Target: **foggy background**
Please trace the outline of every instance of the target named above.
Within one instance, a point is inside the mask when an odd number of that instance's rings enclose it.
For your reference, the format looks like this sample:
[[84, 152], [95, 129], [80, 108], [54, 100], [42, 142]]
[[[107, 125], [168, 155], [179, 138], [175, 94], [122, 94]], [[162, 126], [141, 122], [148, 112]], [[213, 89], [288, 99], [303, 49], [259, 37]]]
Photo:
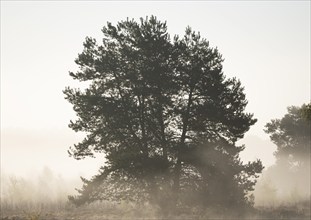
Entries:
[[[21, 189], [34, 189], [38, 191], [29, 195], [34, 198], [41, 193], [39, 185], [47, 186], [63, 199], [80, 187], [79, 176], [90, 177], [95, 174], [104, 162], [104, 155], [77, 161], [67, 155], [68, 148], [82, 139], [83, 134], [76, 134], [67, 127], [70, 119], [76, 119], [71, 105], [64, 100], [63, 89], [67, 86], [77, 86], [69, 76], [68, 71], [77, 70], [74, 60], [82, 50], [82, 44], [86, 36], [92, 36], [100, 40], [102, 36], [100, 31], [107, 21], [114, 23], [127, 17], [134, 18], [156, 15], [160, 21], [167, 21], [168, 30], [172, 37], [176, 34], [182, 35], [187, 25], [200, 32], [203, 37], [208, 39], [212, 46], [217, 46], [224, 59], [224, 72], [227, 77], [237, 77], [245, 88], [246, 97], [249, 101], [246, 111], [254, 114], [258, 121], [239, 143], [247, 146], [241, 157], [245, 162], [258, 158], [262, 160], [265, 170], [276, 162], [273, 153], [277, 148], [270, 142], [268, 135], [263, 132], [264, 125], [272, 119], [284, 117], [287, 106], [295, 105], [299, 106], [310, 101], [310, 1], [289, 2], [190, 2], [98, 2], [15, 2], [1, 1], [1, 181], [2, 193], [9, 193], [7, 186], [22, 184]], [[270, 183], [263, 192], [272, 192], [277, 183]], [[264, 172], [266, 183], [273, 182]], [[306, 186], [301, 193], [302, 194], [308, 191]], [[302, 190], [297, 185], [296, 190]], [[50, 198], [56, 200], [61, 198]]]

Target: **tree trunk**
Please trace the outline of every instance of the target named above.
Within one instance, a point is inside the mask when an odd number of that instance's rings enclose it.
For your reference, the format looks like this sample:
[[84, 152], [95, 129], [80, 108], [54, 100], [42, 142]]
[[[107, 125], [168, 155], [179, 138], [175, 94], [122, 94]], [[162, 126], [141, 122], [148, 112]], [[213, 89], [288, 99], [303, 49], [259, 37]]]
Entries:
[[180, 178], [182, 165], [182, 161], [181, 157], [182, 155], [181, 151], [183, 150], [185, 142], [188, 124], [189, 119], [190, 109], [192, 103], [193, 87], [191, 87], [188, 99], [187, 107], [183, 122], [182, 134], [181, 136], [179, 149], [178, 147], [177, 152], [177, 162], [175, 168], [174, 179], [174, 183], [173, 190], [175, 198], [175, 204], [177, 205], [179, 195], [180, 187]]

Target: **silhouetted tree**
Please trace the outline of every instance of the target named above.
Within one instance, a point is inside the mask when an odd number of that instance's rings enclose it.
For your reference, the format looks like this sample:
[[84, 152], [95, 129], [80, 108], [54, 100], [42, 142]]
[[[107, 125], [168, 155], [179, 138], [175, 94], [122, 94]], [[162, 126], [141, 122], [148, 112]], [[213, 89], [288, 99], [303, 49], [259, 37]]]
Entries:
[[[310, 161], [311, 153], [310, 155], [311, 145], [311, 104], [304, 104], [301, 106], [292, 106], [287, 108], [287, 113], [280, 119], [275, 119], [266, 124], [265, 132], [269, 134], [271, 141], [278, 147], [275, 153], [276, 163], [265, 171], [263, 175], [271, 180], [271, 183], [275, 186], [276, 192], [279, 202], [286, 201], [294, 203], [298, 200], [310, 200]], [[259, 187], [260, 190], [265, 182], [265, 180], [261, 180]]]
[[86, 138], [68, 151], [76, 159], [92, 156], [95, 151], [105, 153], [107, 161], [104, 167], [100, 168], [100, 173], [89, 180], [84, 179], [84, 184], [78, 196], [70, 197], [77, 205], [100, 199], [128, 199], [136, 201], [142, 200], [162, 204], [162, 208], [188, 203], [184, 195], [200, 195], [200, 204], [221, 205], [228, 207], [247, 204], [247, 192], [252, 190], [256, 176], [263, 168], [260, 161], [242, 165], [238, 155], [245, 147], [234, 145], [256, 121], [252, 115], [244, 112], [247, 102], [240, 82], [236, 79], [226, 79], [222, 71], [222, 58], [217, 49], [210, 47], [208, 42], [188, 27], [182, 39], [176, 36], [171, 41], [165, 24], [153, 17], [137, 21], [131, 20], [121, 21], [115, 27], [109, 22], [102, 30], [104, 36], [102, 45], [98, 45], [94, 38], [86, 38], [83, 51], [76, 60], [80, 70], [69, 74], [76, 80], [88, 82], [90, 86], [84, 91], [67, 87], [64, 92], [67, 99], [73, 106], [78, 118], [75, 122], [71, 121], [69, 126], [72, 130], [86, 132]]
[[310, 164], [310, 160], [311, 152], [310, 154], [311, 142], [311, 103], [307, 104], [304, 104], [300, 107], [292, 106], [287, 108], [288, 112], [282, 119], [277, 119], [271, 120], [271, 122], [266, 124], [266, 128], [265, 132], [270, 134], [270, 138], [277, 146], [277, 150], [275, 154], [278, 163], [282, 163], [283, 165], [299, 167], [300, 166], [304, 166], [305, 163]]

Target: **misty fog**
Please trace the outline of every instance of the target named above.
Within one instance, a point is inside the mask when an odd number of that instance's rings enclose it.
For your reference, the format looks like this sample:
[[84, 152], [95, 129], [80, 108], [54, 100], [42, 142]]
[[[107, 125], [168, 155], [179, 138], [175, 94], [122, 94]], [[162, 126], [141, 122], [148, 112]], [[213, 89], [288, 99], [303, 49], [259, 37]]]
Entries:
[[255, 199], [255, 205], [260, 206], [271, 206], [290, 205], [294, 205], [304, 201], [310, 203], [310, 184], [310, 159], [303, 162], [307, 165], [302, 169], [298, 169], [294, 166], [289, 169], [285, 166], [273, 165], [264, 170], [259, 179], [254, 191]]
[[[21, 176], [1, 170], [1, 205], [8, 206], [17, 207], [20, 205], [25, 205], [36, 206], [41, 204], [48, 205], [57, 204], [61, 203], [62, 204], [66, 203], [68, 199], [68, 195], [72, 195], [76, 194], [76, 188], [80, 188], [82, 186], [82, 182], [78, 176], [69, 178], [53, 171], [53, 168], [46, 167], [42, 167], [41, 171]], [[287, 168], [274, 165], [265, 168], [263, 172], [260, 176], [254, 190], [255, 202], [255, 206], [274, 206], [296, 204], [302, 201], [306, 201], [310, 199], [310, 164], [307, 169], [298, 171], [294, 167], [288, 172]], [[310, 161], [305, 162], [310, 163]]]
[[[1, 206], [6, 214], [12, 213], [33, 216], [36, 214], [55, 212], [61, 216], [65, 209], [77, 212], [78, 210], [73, 205], [68, 202], [68, 196], [77, 194], [76, 190], [82, 187], [82, 181], [78, 176], [74, 177], [67, 177], [60, 174], [51, 167], [44, 166], [37, 170], [21, 176], [5, 172], [5, 170], [1, 170]], [[266, 167], [258, 180], [253, 193], [254, 197], [255, 207], [265, 207], [271, 209], [279, 207], [296, 207], [303, 212], [311, 212], [307, 208], [310, 204], [310, 161], [304, 161], [308, 164], [304, 170], [297, 170], [294, 165], [289, 171], [286, 167], [278, 166], [275, 163]], [[99, 207], [103, 207], [104, 213], [114, 213], [113, 216], [115, 215], [114, 210], [127, 216], [130, 212], [131, 215], [140, 216], [149, 215], [156, 216], [156, 211], [151, 207], [144, 208], [144, 212], [138, 208], [129, 203], [114, 203], [108, 202], [94, 203], [87, 207], [85, 213], [92, 212], [95, 208], [97, 211]], [[245, 141], [247, 142], [251, 139], [261, 139], [252, 137]], [[249, 155], [250, 160], [253, 156]], [[244, 156], [245, 162], [247, 157]]]
[[311, 218], [311, 157], [310, 48], [310, 1], [188, 1], [1, 1], [1, 91], [0, 220], [77, 220], [126, 219], [171, 219], [232, 220], [284, 219], [293, 220]]

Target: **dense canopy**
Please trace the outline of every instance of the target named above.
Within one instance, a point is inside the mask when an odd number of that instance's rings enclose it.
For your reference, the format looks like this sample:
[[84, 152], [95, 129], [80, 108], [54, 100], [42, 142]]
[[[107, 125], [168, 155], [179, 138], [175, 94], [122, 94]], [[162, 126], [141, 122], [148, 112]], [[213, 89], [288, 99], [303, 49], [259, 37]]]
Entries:
[[188, 205], [224, 205], [229, 208], [248, 204], [248, 192], [252, 190], [258, 173], [263, 169], [260, 161], [243, 165], [239, 158], [239, 153], [245, 146], [236, 146], [236, 141], [242, 137], [256, 121], [251, 114], [245, 112], [247, 101], [240, 81], [235, 78], [226, 78], [222, 70], [223, 58], [216, 48], [210, 47], [208, 41], [188, 27], [183, 37], [175, 36], [171, 41], [165, 22], [158, 21], [155, 16], [137, 21], [131, 20], [121, 21], [115, 26], [109, 23], [102, 29], [104, 37], [99, 45], [95, 39], [88, 37], [85, 42], [83, 52], [78, 55], [76, 62], [80, 70], [69, 74], [76, 80], [88, 82], [90, 86], [84, 90], [68, 87], [63, 91], [67, 99], [72, 105], [79, 119], [70, 122], [70, 128], [78, 132], [86, 132], [86, 138], [69, 150], [70, 154], [78, 160], [91, 155], [95, 152], [103, 152], [107, 160], [99, 173], [90, 180], [84, 179], [84, 185], [79, 195], [70, 199], [77, 204], [103, 199], [145, 201], [157, 204], [164, 208]]

